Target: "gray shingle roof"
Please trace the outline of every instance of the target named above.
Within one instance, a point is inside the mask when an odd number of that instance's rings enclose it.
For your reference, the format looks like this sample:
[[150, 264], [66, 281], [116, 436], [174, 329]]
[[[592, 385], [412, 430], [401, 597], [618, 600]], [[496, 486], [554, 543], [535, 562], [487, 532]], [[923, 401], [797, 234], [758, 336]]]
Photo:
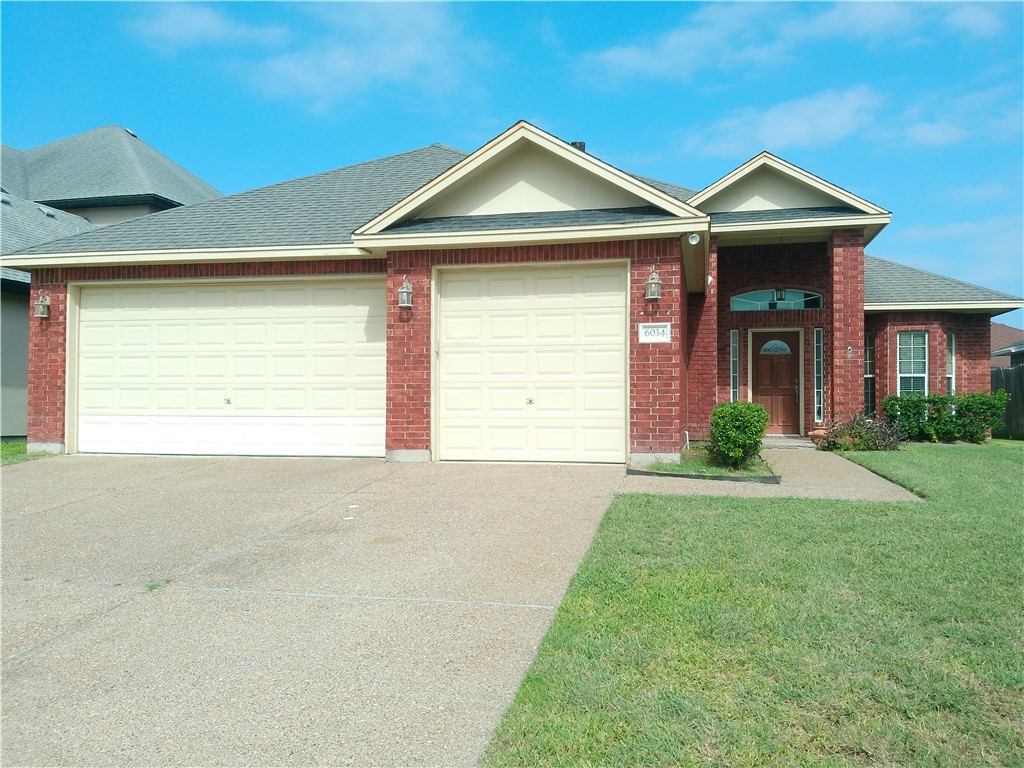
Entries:
[[634, 178], [682, 202], [686, 202], [698, 192], [698, 191], [647, 177], [631, 174]]
[[2, 147], [4, 188], [13, 194], [32, 200], [51, 203], [151, 196], [165, 199], [183, 206], [218, 198], [221, 193], [120, 126], [105, 126], [21, 152], [6, 146]]
[[92, 224], [81, 217], [42, 205], [11, 194], [4, 193], [0, 205], [0, 253], [5, 254], [95, 229]]
[[1024, 351], [1024, 337], [1015, 342], [995, 350], [993, 350], [992, 355], [995, 356], [1012, 355]]
[[846, 206], [821, 207], [759, 210], [710, 213], [711, 224], [755, 223], [830, 218], [840, 216], [866, 216], [865, 212]]
[[437, 144], [427, 147], [185, 207], [176, 208], [116, 224], [46, 246], [30, 248], [25, 253], [68, 253], [347, 244], [352, 242], [352, 232], [467, 156], [464, 152]]
[[399, 234], [430, 233], [576, 226], [626, 224], [649, 221], [672, 220], [674, 216], [653, 206], [636, 207], [504, 214], [459, 216], [412, 220], [400, 223], [388, 228], [386, 232]]
[[1018, 297], [872, 256], [865, 256], [865, 304], [963, 303], [982, 302], [1021, 301]]

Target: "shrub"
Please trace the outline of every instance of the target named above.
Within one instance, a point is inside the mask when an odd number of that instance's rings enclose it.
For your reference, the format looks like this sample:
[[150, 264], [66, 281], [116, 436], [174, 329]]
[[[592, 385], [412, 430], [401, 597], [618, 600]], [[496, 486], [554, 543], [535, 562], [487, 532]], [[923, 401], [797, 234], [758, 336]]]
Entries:
[[723, 465], [735, 468], [741, 467], [759, 453], [768, 421], [768, 414], [761, 404], [743, 402], [719, 403], [712, 412], [709, 452], [713, 460]]
[[960, 395], [931, 395], [909, 394], [887, 397], [880, 402], [885, 418], [898, 424], [901, 440], [929, 440], [933, 442], [954, 442], [958, 440], [980, 443], [986, 439], [989, 431], [1001, 426], [1003, 415], [1011, 396], [1001, 389], [992, 394], [976, 393]]
[[900, 442], [900, 426], [896, 423], [877, 418], [873, 419], [863, 414], [858, 414], [848, 421], [839, 423], [834, 423], [819, 443], [817, 448], [828, 451], [888, 451], [897, 450]]

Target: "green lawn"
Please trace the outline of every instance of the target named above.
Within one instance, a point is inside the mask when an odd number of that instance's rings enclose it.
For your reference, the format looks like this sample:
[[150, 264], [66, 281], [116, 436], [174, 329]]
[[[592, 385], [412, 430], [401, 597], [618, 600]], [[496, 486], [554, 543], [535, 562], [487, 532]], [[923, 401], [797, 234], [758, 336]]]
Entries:
[[14, 440], [10, 441], [0, 441], [0, 465], [7, 465], [37, 459], [53, 455], [48, 453], [27, 453], [27, 443], [23, 440], [19, 441]]
[[517, 696], [487, 749], [484, 765], [708, 766], [1024, 766], [1024, 636], [1022, 632], [1024, 443], [981, 446], [914, 445], [895, 453], [855, 454], [853, 459], [927, 496], [921, 504], [630, 496], [619, 496], [608, 512]]
[[655, 461], [649, 466], [648, 470], [669, 474], [750, 477], [762, 477], [774, 475], [772, 469], [760, 456], [756, 456], [747, 463], [744, 467], [736, 469], [716, 464], [710, 458], [705, 447], [694, 447], [681, 453], [678, 461], [674, 462]]

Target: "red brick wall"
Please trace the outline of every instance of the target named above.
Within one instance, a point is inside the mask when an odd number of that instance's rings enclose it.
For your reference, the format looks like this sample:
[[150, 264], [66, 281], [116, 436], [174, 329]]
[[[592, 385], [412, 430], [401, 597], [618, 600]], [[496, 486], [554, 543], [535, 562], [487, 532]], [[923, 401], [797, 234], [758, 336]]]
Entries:
[[[389, 315], [388, 347], [387, 450], [427, 450], [430, 446], [430, 361], [431, 337], [430, 276], [434, 266], [526, 264], [616, 259], [629, 259], [631, 285], [629, 339], [630, 403], [629, 415], [630, 449], [636, 452], [674, 452], [680, 449], [682, 423], [681, 392], [682, 342], [685, 325], [679, 240], [674, 238], [652, 240], [544, 245], [513, 247], [393, 252], [388, 257]], [[634, 343], [639, 322], [672, 322], [674, 343], [667, 345], [641, 345]], [[414, 306], [408, 310], [397, 310], [391, 299], [406, 274], [414, 287]], [[644, 284], [654, 264], [663, 283], [663, 298], [657, 303], [644, 300]]]
[[[730, 330], [739, 330], [740, 401], [749, 399], [748, 362], [749, 358], [748, 331], [769, 328], [803, 329], [803, 382], [802, 403], [804, 430], [809, 431], [814, 426], [813, 329], [822, 327], [825, 341], [826, 394], [828, 390], [829, 339], [831, 334], [830, 308], [832, 304], [832, 285], [827, 243], [820, 242], [799, 244], [721, 247], [719, 262], [721, 297], [718, 313], [718, 365], [717, 370], [720, 401], [728, 401], [730, 396]], [[745, 312], [735, 312], [730, 309], [730, 298], [736, 294], [772, 288], [800, 289], [823, 294], [823, 309]]]
[[831, 251], [832, 300], [831, 305], [831, 339], [826, 339], [826, 346], [831, 352], [831, 360], [826, 360], [826, 369], [831, 375], [831, 391], [826, 393], [826, 400], [831, 406], [825, 420], [845, 420], [863, 409], [864, 279], [864, 238], [862, 230], [833, 231], [830, 245]]
[[129, 266], [52, 268], [32, 270], [32, 301], [42, 292], [51, 297], [50, 318], [45, 320], [31, 318], [29, 337], [28, 404], [28, 442], [63, 444], [65, 439], [66, 319], [68, 282], [106, 281], [111, 280], [323, 275], [368, 274], [381, 273], [385, 265], [381, 260], [357, 260], [248, 262]]
[[[685, 382], [685, 429], [689, 431], [691, 439], [703, 439], [708, 436], [710, 424], [710, 414], [718, 400], [719, 387], [716, 374], [718, 366], [718, 299], [721, 294], [719, 250], [716, 237], [710, 237], [708, 272], [711, 282], [705, 285], [706, 294], [688, 294], [687, 299], [687, 331], [682, 374]], [[727, 400], [729, 391], [727, 382], [724, 395]]]
[[898, 346], [897, 333], [904, 331], [924, 331], [928, 333], [928, 392], [946, 394], [946, 333], [953, 332], [956, 337], [956, 389], [958, 393], [989, 392], [991, 383], [990, 342], [991, 324], [988, 316], [983, 314], [964, 314], [944, 312], [885, 312], [868, 314], [865, 323], [865, 333], [875, 335], [876, 407], [885, 396], [898, 394], [898, 372], [897, 364]]

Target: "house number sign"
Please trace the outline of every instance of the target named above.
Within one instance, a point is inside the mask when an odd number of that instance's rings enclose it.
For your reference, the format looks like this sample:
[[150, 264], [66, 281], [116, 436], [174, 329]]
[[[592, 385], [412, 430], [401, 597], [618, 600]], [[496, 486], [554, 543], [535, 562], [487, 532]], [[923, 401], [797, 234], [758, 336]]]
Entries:
[[638, 326], [638, 342], [644, 344], [656, 344], [671, 343], [671, 323], [640, 323]]

